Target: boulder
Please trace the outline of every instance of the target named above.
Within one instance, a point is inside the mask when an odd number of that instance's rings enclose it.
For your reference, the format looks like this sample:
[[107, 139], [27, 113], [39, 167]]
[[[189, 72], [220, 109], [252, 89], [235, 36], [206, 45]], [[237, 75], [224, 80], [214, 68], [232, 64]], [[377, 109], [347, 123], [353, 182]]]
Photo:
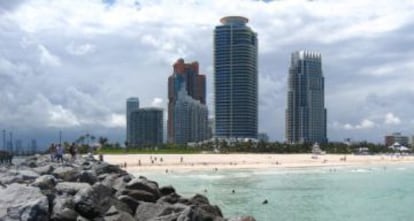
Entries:
[[54, 168], [52, 165], [46, 165], [44, 166], [32, 168], [34, 169], [32, 170], [41, 175], [50, 174], [53, 172]]
[[47, 197], [42, 194], [39, 188], [14, 183], [10, 185], [4, 189], [0, 189], [0, 220], [20, 220], [24, 221], [35, 220], [43, 221], [49, 220], [48, 214], [49, 206]]
[[172, 193], [175, 193], [175, 188], [171, 186], [164, 186], [163, 188], [162, 186], [159, 190], [162, 196], [164, 196], [168, 195]]
[[56, 183], [57, 182], [55, 177], [51, 175], [43, 175], [39, 177], [30, 185], [37, 187], [38, 187], [43, 190], [49, 189], [53, 189], [55, 187]]
[[125, 189], [121, 191], [120, 190], [120, 195], [127, 195], [138, 201], [151, 202], [156, 202], [158, 198], [158, 197], [153, 194], [153, 193], [143, 190], [137, 190]]
[[23, 179], [23, 180], [27, 181], [25, 180], [33, 180], [39, 177], [40, 175], [37, 173], [31, 170], [27, 170], [26, 169], [22, 170], [18, 170], [17, 175], [21, 175]]
[[127, 189], [136, 190], [141, 190], [146, 191], [152, 193], [155, 197], [159, 198], [161, 194], [160, 193], [158, 185], [156, 182], [152, 181], [149, 180], [144, 177], [141, 177], [133, 179], [127, 183], [126, 187]]
[[131, 210], [133, 214], [136, 212], [136, 208], [138, 207], [139, 203], [137, 200], [127, 195], [122, 195], [118, 197], [118, 200], [122, 202], [128, 206]]
[[62, 195], [58, 195], [53, 201], [53, 209], [51, 215], [51, 219], [54, 220], [76, 220], [79, 214], [74, 210], [74, 208], [73, 197], [69, 195], [64, 194]]
[[74, 202], [75, 210], [82, 216], [86, 218], [91, 219], [103, 215], [110, 207], [111, 200], [112, 194], [112, 189], [109, 188], [99, 183], [87, 188], [85, 188], [79, 191], [74, 197]]
[[106, 221], [135, 221], [134, 217], [129, 214], [129, 213], [122, 211], [118, 210], [115, 206], [112, 206], [106, 213], [104, 219]]
[[126, 188], [126, 186], [127, 182], [125, 181], [124, 177], [120, 176], [117, 174], [106, 174], [106, 175], [104, 178], [103, 175], [100, 176], [102, 180], [102, 184], [108, 187], [110, 187], [117, 191], [119, 191]]
[[154, 218], [158, 217], [167, 206], [167, 204], [158, 204], [152, 203], [142, 202], [138, 207], [135, 213], [135, 219], [142, 221], [157, 220]]
[[22, 175], [17, 175], [7, 174], [3, 175], [5, 176], [0, 177], [0, 183], [8, 185], [8, 184], [17, 183], [24, 183], [24, 180]]
[[87, 183], [68, 182], [61, 182], [56, 185], [56, 191], [61, 194], [64, 193], [66, 193], [70, 195], [74, 195], [78, 192], [83, 189], [85, 189], [91, 186]]
[[128, 174], [118, 166], [114, 165], [104, 162], [97, 162], [93, 167], [97, 175], [106, 174], [116, 173], [117, 174]]
[[66, 166], [62, 167], [60, 167], [56, 168], [53, 172], [53, 175], [57, 177], [58, 178], [62, 179], [62, 180], [70, 182], [77, 181], [78, 177], [79, 177], [79, 173], [78, 169]]
[[92, 185], [97, 182], [98, 178], [97, 179], [96, 173], [90, 170], [82, 171], [81, 171], [78, 177], [78, 182], [90, 183], [88, 184]]
[[[166, 202], [164, 203], [174, 204], [180, 201], [181, 200], [181, 196], [176, 193], [171, 193], [171, 194], [164, 196], [163, 195], [160, 199], [159, 198], [157, 202]], [[180, 202], [185, 204], [188, 203], [188, 200], [187, 200], [183, 202], [182, 201]]]

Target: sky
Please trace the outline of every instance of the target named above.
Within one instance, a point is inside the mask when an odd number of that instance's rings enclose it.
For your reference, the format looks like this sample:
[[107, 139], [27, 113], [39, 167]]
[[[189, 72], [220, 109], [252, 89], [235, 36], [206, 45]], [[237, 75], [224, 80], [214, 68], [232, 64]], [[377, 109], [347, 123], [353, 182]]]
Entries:
[[73, 141], [82, 134], [89, 133], [97, 136], [107, 136], [109, 140], [123, 142], [125, 138], [125, 102], [128, 97], [139, 97], [141, 106], [167, 107], [167, 80], [172, 71], [172, 64], [180, 57], [187, 62], [198, 61], [200, 65], [200, 72], [207, 76], [207, 97], [210, 115], [214, 117], [213, 62], [213, 31], [222, 16], [239, 15], [249, 18], [249, 26], [258, 33], [259, 45], [259, 132], [266, 132], [272, 140], [284, 141], [287, 80], [290, 53], [299, 50], [315, 51], [322, 54], [322, 66], [325, 78], [325, 104], [328, 111], [328, 138], [332, 141], [342, 141], [346, 138], [382, 143], [384, 135], [394, 132], [400, 132], [410, 136], [414, 134], [414, 51], [414, 0], [351, 0], [343, 1], [321, 0], [281, 0], [277, 1], [235, 0], [206, 1], [196, 0], [87, 0], [0, 0], [0, 129], [12, 131], [15, 138], [27, 143], [34, 138], [42, 145], [58, 141], [60, 130], [64, 140]]

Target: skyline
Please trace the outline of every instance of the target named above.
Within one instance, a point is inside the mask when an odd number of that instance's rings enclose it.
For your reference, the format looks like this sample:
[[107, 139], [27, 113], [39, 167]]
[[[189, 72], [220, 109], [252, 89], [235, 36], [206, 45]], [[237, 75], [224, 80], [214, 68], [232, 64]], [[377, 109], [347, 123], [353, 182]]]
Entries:
[[[218, 2], [202, 1], [162, 1], [139, 3], [132, 1], [92, 1], [88, 2], [56, 1], [0, 1], [0, 73], [1, 93], [5, 95], [0, 98], [0, 128], [14, 131], [15, 137], [24, 136], [29, 140], [35, 138], [43, 143], [53, 135], [56, 141], [59, 129], [67, 136], [77, 137], [88, 131], [123, 142], [125, 135], [125, 99], [132, 96], [140, 98], [142, 106], [155, 106], [167, 109], [167, 100], [166, 82], [158, 79], [167, 79], [171, 65], [177, 58], [200, 61], [201, 73], [207, 76], [207, 103], [210, 111], [214, 110], [213, 103], [213, 31], [220, 18], [229, 15], [241, 15], [249, 18], [249, 24], [259, 35], [259, 132], [266, 132], [272, 140], [284, 141], [284, 111], [286, 107], [286, 96], [289, 56], [292, 51], [305, 49], [320, 52], [324, 58], [323, 69], [326, 81], [325, 96], [326, 107], [329, 111], [328, 120], [328, 136], [331, 141], [341, 141], [345, 138], [382, 142], [384, 135], [397, 131], [409, 135], [414, 134], [414, 119], [409, 110], [414, 107], [413, 91], [410, 87], [414, 68], [413, 56], [414, 52], [412, 29], [414, 25], [414, 3], [407, 1], [392, 3], [388, 1], [348, 1], [344, 3], [335, 3], [324, 1], [246, 1], [222, 1]], [[194, 15], [187, 11], [198, 11]]]

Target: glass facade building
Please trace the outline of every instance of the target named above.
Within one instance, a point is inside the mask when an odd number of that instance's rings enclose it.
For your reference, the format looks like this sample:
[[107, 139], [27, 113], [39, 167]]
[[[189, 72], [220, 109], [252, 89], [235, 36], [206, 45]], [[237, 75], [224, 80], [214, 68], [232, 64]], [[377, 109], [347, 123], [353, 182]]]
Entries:
[[215, 117], [215, 136], [222, 138], [257, 138], [258, 122], [258, 80], [257, 61], [258, 45], [257, 34], [247, 25], [248, 19], [240, 16], [229, 16], [221, 19], [221, 25], [217, 26], [214, 31], [214, 57]]
[[327, 143], [327, 113], [324, 102], [324, 78], [322, 70], [322, 65], [321, 54], [313, 52], [303, 51], [298, 51], [293, 53], [292, 52], [289, 70], [288, 85], [286, 120], [286, 138], [288, 143]]
[[[199, 74], [199, 66], [198, 62], [187, 63], [182, 59], [178, 59], [173, 66], [173, 73], [168, 79], [168, 101], [169, 99], [168, 108], [167, 133], [168, 134], [167, 139], [169, 143], [182, 143], [182, 140], [187, 140], [187, 142], [195, 142], [200, 140], [187, 139], [183, 139], [179, 142], [176, 141], [176, 133], [179, 133], [181, 129], [180, 126], [175, 124], [176, 112], [176, 105], [178, 98], [179, 91], [182, 89], [187, 93], [189, 97], [202, 104], [205, 105], [206, 101], [206, 79], [205, 75]], [[191, 130], [200, 130], [196, 127], [191, 128]], [[200, 123], [199, 125], [205, 125]]]
[[131, 129], [131, 113], [134, 111], [139, 109], [139, 99], [135, 97], [130, 97], [132, 98], [128, 98], [126, 102], [126, 140], [128, 143], [132, 143], [131, 136], [134, 132]]
[[163, 144], [163, 110], [160, 108], [141, 108], [137, 110], [131, 112], [131, 122], [130, 126], [133, 132], [131, 135], [131, 145], [134, 146]]

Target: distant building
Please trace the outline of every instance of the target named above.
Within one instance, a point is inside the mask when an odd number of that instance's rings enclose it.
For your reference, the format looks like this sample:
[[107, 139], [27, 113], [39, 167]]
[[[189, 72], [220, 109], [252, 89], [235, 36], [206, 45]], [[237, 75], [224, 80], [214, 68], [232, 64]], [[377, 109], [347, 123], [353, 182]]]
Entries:
[[286, 138], [288, 143], [327, 143], [327, 113], [324, 102], [324, 77], [322, 71], [322, 65], [321, 54], [307, 51], [299, 51], [292, 53], [289, 70], [288, 87], [286, 117]]
[[257, 34], [247, 24], [249, 19], [239, 16], [228, 16], [219, 20], [222, 24], [215, 27], [214, 34], [214, 60], [215, 114], [215, 136], [219, 138], [257, 138], [258, 122], [258, 74], [257, 65], [258, 43]]
[[393, 133], [390, 135], [385, 136], [384, 139], [385, 146], [391, 146], [396, 143], [397, 143], [404, 146], [408, 146], [409, 144], [409, 137], [407, 136], [403, 136], [401, 133], [397, 132], [395, 133]]
[[269, 136], [265, 133], [258, 133], [258, 138], [256, 138], [260, 141], [267, 142], [269, 142]]
[[130, 138], [131, 140], [131, 146], [150, 145], [155, 145], [163, 143], [163, 110], [160, 108], [140, 108], [140, 109], [132, 111], [130, 118], [130, 125], [132, 133]]
[[133, 143], [132, 138], [132, 134], [136, 134], [136, 131], [133, 131], [131, 127], [131, 113], [139, 109], [139, 99], [135, 97], [130, 97], [132, 98], [128, 98], [126, 104], [126, 140], [129, 144]]
[[208, 120], [208, 139], [210, 139], [214, 137], [215, 135], [215, 119], [213, 118], [209, 119]]
[[[189, 98], [185, 98], [185, 100], [193, 99], [193, 100], [198, 102], [202, 105], [206, 105], [206, 80], [205, 75], [199, 74], [199, 66], [198, 62], [185, 63], [183, 59], [178, 59], [176, 63], [174, 63], [173, 68], [173, 73], [168, 79], [168, 101], [169, 99], [168, 108], [167, 133], [167, 138], [168, 142], [172, 143], [181, 143], [182, 139], [178, 142], [174, 139], [177, 137], [175, 133], [180, 133], [178, 130], [182, 127], [175, 125], [176, 114], [178, 95], [180, 90], [184, 89]], [[204, 130], [204, 128], [195, 128], [193, 127], [189, 130]], [[204, 125], [204, 122], [199, 124], [192, 126]], [[196, 142], [196, 140], [191, 140], [190, 138], [189, 142]]]
[[199, 142], [208, 139], [208, 113], [207, 106], [189, 96], [183, 85], [178, 93], [176, 103], [175, 101], [174, 116], [174, 142], [180, 144], [186, 144], [190, 142]]

